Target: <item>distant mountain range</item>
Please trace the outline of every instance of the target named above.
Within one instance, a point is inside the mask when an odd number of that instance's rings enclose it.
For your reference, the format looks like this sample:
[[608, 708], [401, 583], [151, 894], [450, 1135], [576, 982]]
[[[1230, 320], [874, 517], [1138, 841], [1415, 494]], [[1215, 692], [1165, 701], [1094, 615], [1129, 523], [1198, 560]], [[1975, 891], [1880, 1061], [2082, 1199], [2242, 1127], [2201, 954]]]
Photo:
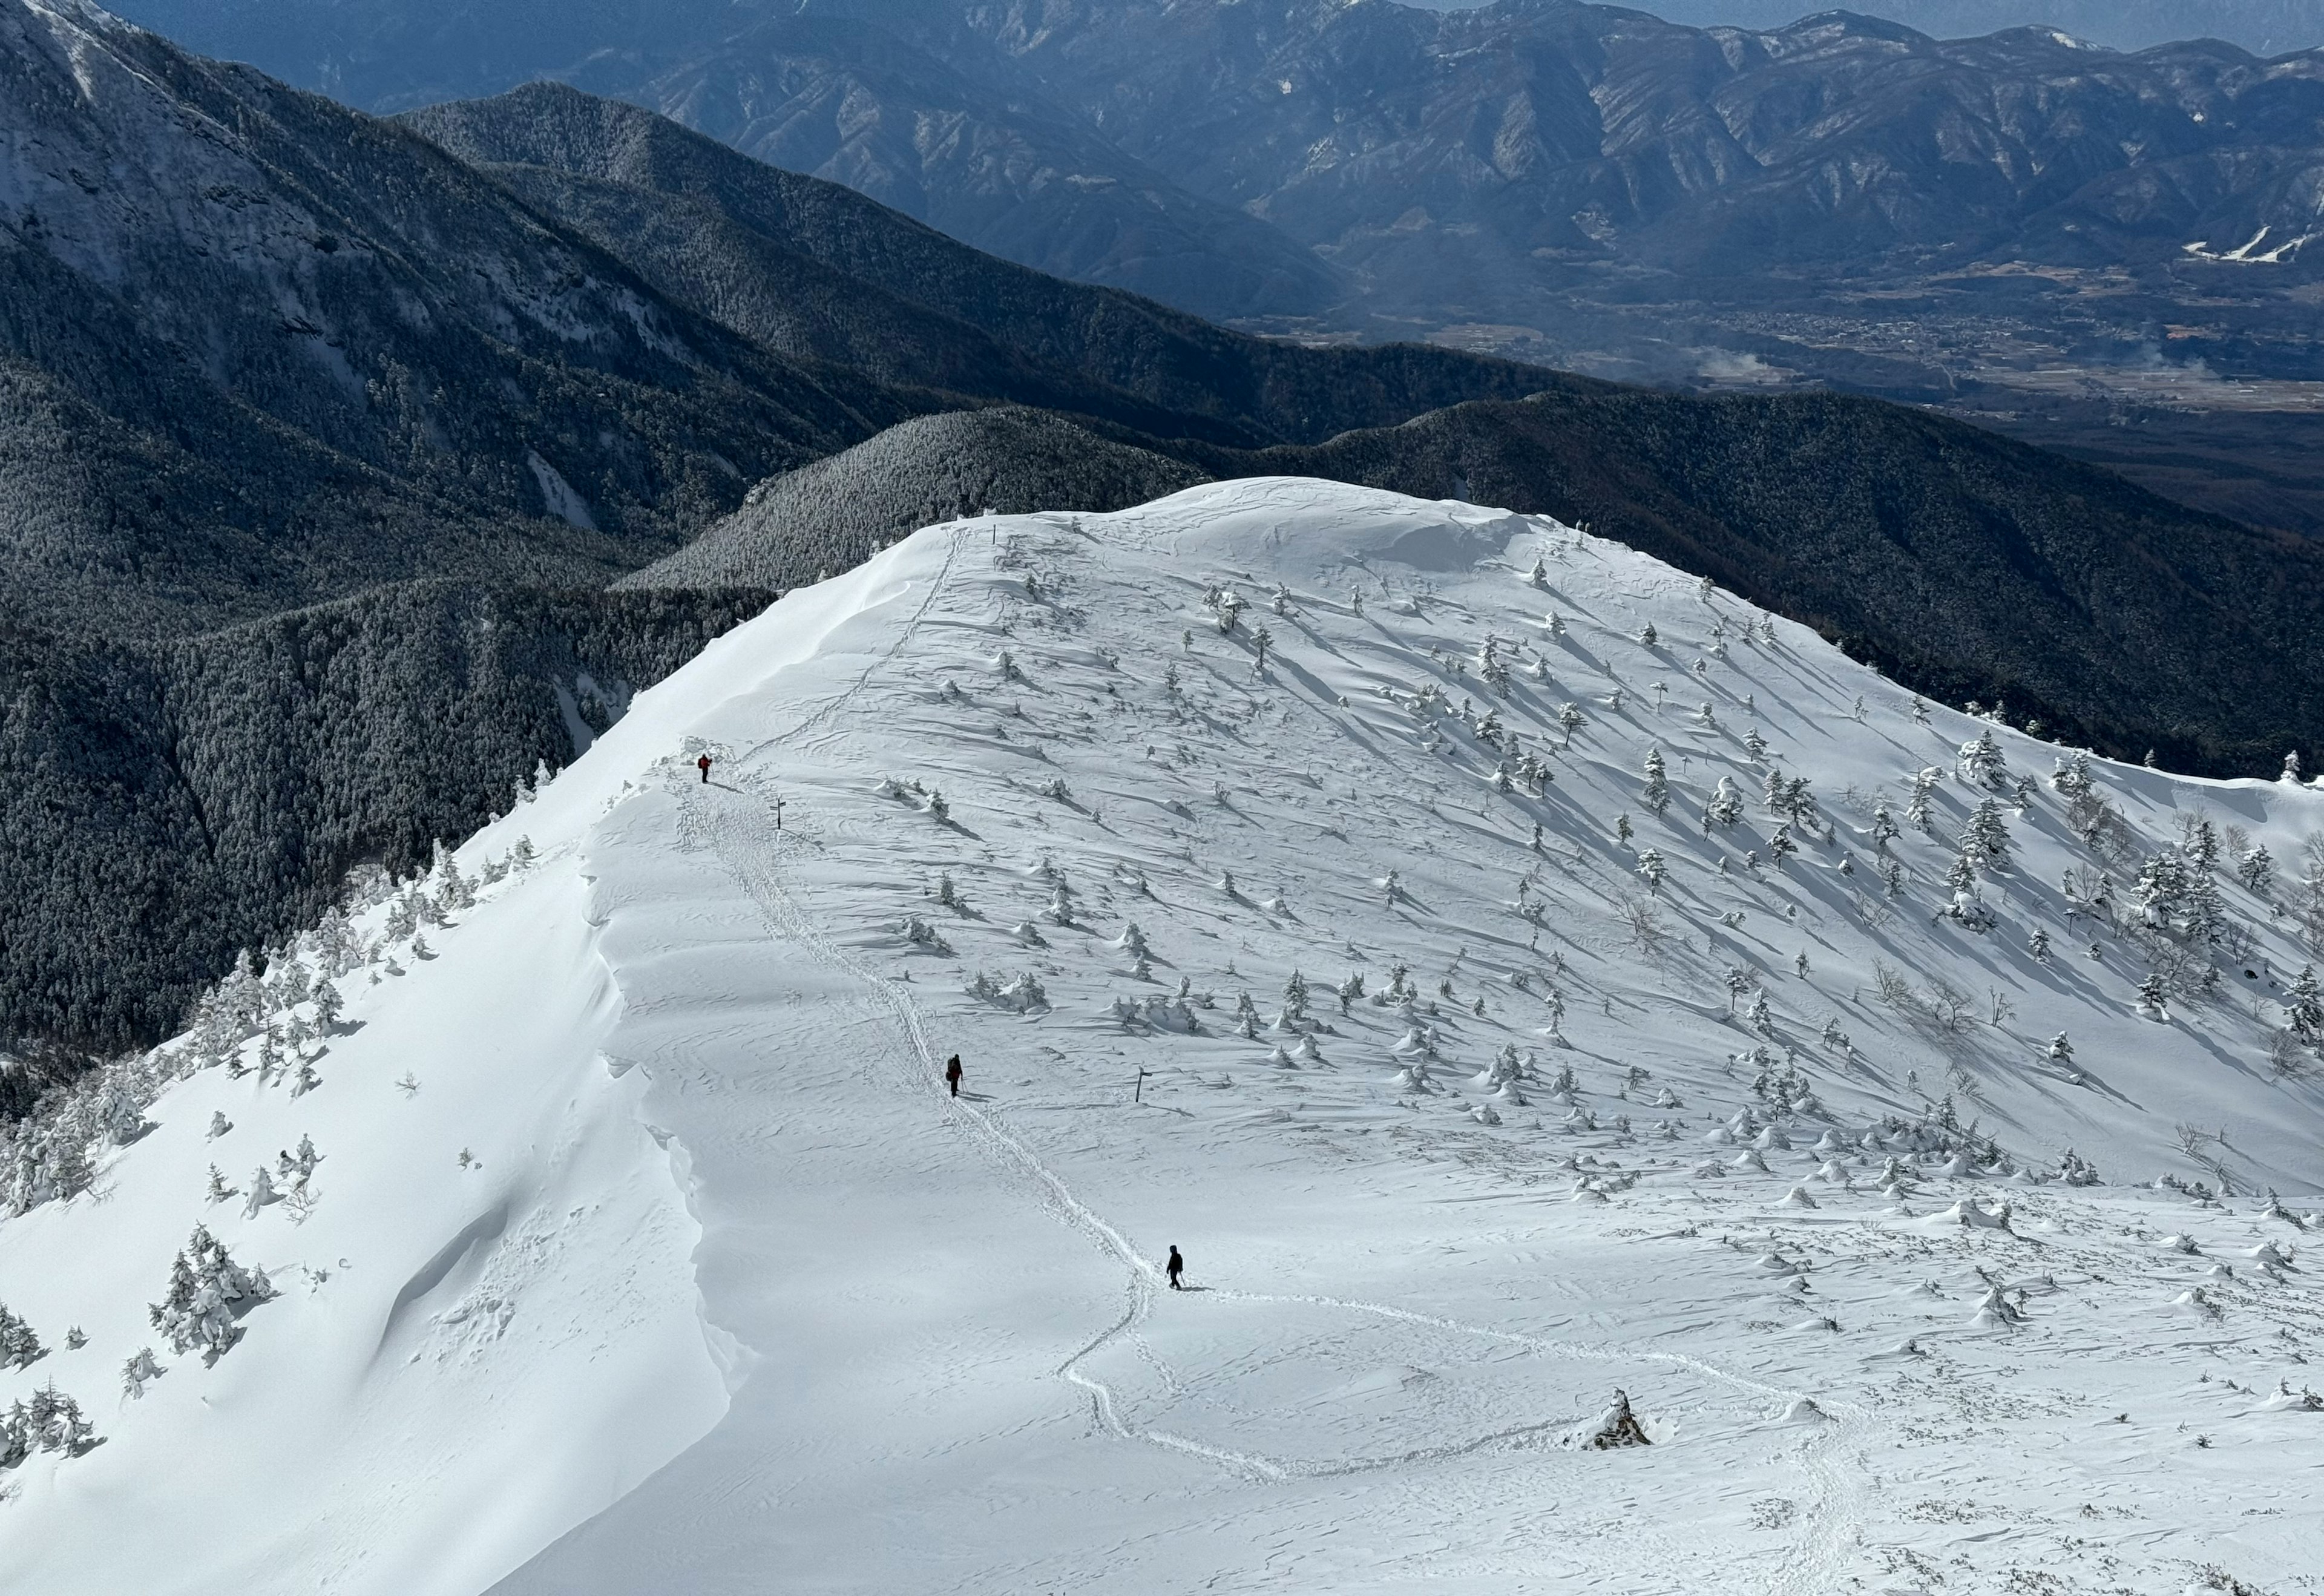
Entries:
[[[2221, 40], [2264, 58], [2324, 45], [2324, 5], [2316, 0], [1861, 0], [1845, 9], [1903, 23], [1937, 38], [1964, 38], [2028, 26], [2052, 27], [2117, 51], [2137, 51], [2169, 42], [2200, 39]], [[1795, 0], [1659, 0], [1648, 9], [1670, 21], [1702, 27], [1723, 25], [1773, 30], [1810, 14]], [[1419, 0], [1442, 9], [1465, 8], [1436, 0]]]
[[198, 48], [247, 59], [360, 105], [384, 110], [550, 75], [649, 106], [771, 162], [844, 180], [983, 247], [1057, 273], [1120, 282], [1213, 313], [1315, 304], [1335, 285], [1380, 315], [1493, 315], [1538, 302], [1545, 282], [1602, 263], [1728, 279], [1899, 254], [1921, 266], [2024, 257], [2083, 267], [2175, 259], [2190, 245], [2291, 254], [2315, 222], [2324, 58], [2264, 63], [2231, 46], [2202, 42], [2119, 57], [2039, 27], [1949, 43], [1866, 16], [1831, 12], [1765, 33], [1698, 31], [1614, 7], [1528, 0], [1444, 13], [1363, 0], [825, 0], [821, 4], [601, 5], [549, 29], [521, 1], [485, 11], [444, 0], [361, 10], [309, 0], [151, 0], [139, 17]]
[[[181, 40], [380, 112], [485, 95], [545, 77], [649, 106], [773, 163], [850, 185], [982, 248], [1060, 276], [1123, 287], [1207, 316], [1310, 340], [1424, 338], [1612, 378], [1712, 391], [1828, 386], [1931, 405], [2098, 460], [2192, 504], [2323, 536], [2324, 363], [2311, 333], [2324, 172], [2324, 0], [2160, 0], [2045, 9], [2021, 0], [1895, 0], [1899, 20], [1718, 0], [1684, 0], [1668, 23], [1637, 10], [1539, 0], [1439, 11], [1369, 0], [595, 0], [580, 6], [434, 0], [364, 8], [318, 0], [132, 0], [138, 16]], [[2159, 46], [2137, 56], [2091, 47], [2090, 40]]]

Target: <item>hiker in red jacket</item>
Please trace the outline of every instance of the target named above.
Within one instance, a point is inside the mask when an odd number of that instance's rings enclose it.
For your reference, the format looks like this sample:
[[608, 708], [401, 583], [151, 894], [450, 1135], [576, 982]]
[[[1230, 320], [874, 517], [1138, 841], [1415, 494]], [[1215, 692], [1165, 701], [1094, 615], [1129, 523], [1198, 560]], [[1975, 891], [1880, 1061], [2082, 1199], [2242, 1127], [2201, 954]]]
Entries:
[[706, 752], [699, 757], [696, 762], [701, 773], [702, 783], [707, 784], [712, 762], [710, 756]]
[[945, 1078], [949, 1087], [951, 1096], [958, 1098], [964, 1070], [959, 1055], [954, 1055], [948, 1059], [945, 1072]]

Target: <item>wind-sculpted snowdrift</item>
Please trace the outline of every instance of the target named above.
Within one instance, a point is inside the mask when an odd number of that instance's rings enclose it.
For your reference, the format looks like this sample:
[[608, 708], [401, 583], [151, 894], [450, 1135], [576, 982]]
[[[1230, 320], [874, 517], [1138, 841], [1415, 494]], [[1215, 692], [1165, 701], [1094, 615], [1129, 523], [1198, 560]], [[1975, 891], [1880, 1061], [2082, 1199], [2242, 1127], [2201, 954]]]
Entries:
[[[32, 1590], [557, 1591], [1187, 1589], [1279, 1577], [1329, 1589], [1836, 1590], [2294, 1588], [2323, 1525], [2302, 1482], [2324, 1455], [2313, 1373], [2318, 1162], [2318, 794], [2295, 783], [2205, 782], [2073, 758], [1999, 724], [1911, 699], [1804, 632], [1634, 553], [1542, 519], [1278, 478], [1204, 486], [1120, 514], [989, 517], [932, 527], [729, 634], [637, 704], [578, 763], [435, 871], [214, 999], [196, 1033], [94, 1086], [76, 1124], [97, 1148], [96, 1188], [0, 1223], [0, 1291], [51, 1347], [0, 1395], [54, 1383], [97, 1417], [102, 1446], [33, 1453], [10, 1474], [0, 1580]], [[146, 1318], [194, 1222], [272, 1283], [212, 1365], [160, 1344]], [[206, 1164], [236, 1185], [280, 1144], [284, 1202], [204, 1201]], [[166, 1372], [115, 1405], [115, 1371], [150, 1343]], [[1167, 1290], [1156, 1261], [1176, 1243], [1195, 1290]], [[299, 992], [334, 968], [335, 1025]], [[51, 1122], [37, 1168], [78, 1132]]]

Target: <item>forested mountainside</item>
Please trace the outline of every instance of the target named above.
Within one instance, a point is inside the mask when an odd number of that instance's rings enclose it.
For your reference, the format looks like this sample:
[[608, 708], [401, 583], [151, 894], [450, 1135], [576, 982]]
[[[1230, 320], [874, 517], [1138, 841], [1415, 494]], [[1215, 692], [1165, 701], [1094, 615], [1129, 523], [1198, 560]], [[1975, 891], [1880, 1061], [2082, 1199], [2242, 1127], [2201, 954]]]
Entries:
[[690, 659], [709, 639], [763, 608], [766, 594], [552, 592], [432, 581], [410, 583], [213, 632], [158, 641], [123, 641], [5, 628], [0, 641], [0, 892], [11, 909], [0, 928], [0, 1049], [116, 1049], [169, 1031], [193, 994], [247, 948], [262, 948], [297, 930], [338, 899], [346, 872], [360, 863], [405, 873], [427, 864], [436, 838], [456, 838], [515, 805], [517, 784], [568, 762], [644, 688]]
[[747, 337], [790, 355], [835, 358], [901, 380], [1074, 410], [1159, 431], [1241, 442], [1318, 441], [1351, 428], [1385, 425], [1465, 397], [1520, 397], [1545, 378], [1542, 369], [1418, 346], [1319, 347], [1244, 337], [1139, 298], [1091, 289], [996, 260], [841, 187], [775, 168], [638, 107], [543, 83], [486, 101], [436, 106], [400, 120], [507, 182], [538, 208], [598, 243], [673, 297]]
[[0, 502], [8, 548], [5, 604], [28, 621], [151, 632], [198, 629], [414, 576], [600, 581], [667, 550], [769, 471], [813, 457], [930, 404], [839, 367], [779, 357], [676, 305], [583, 239], [546, 222], [494, 182], [413, 134], [237, 68], [204, 61], [91, 9], [0, 3], [0, 98], [10, 125], [0, 168], [0, 351], [10, 451]]

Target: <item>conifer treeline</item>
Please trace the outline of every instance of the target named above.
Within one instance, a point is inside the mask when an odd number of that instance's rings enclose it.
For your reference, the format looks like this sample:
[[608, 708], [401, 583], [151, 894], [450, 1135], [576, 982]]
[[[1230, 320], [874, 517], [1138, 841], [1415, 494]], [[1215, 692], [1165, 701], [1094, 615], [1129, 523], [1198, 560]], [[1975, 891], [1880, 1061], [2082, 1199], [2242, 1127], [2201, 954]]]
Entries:
[[420, 581], [197, 637], [148, 643], [106, 643], [0, 626], [0, 1047], [33, 1065], [0, 1082], [0, 1112], [10, 1111], [77, 1054], [149, 1043], [177, 1028], [194, 992], [232, 964], [237, 949], [264, 944], [316, 919], [358, 863], [407, 871], [426, 863], [435, 837], [457, 838], [510, 806], [517, 780], [575, 757], [568, 714], [602, 731], [626, 702], [772, 597], [762, 591], [607, 594]]

